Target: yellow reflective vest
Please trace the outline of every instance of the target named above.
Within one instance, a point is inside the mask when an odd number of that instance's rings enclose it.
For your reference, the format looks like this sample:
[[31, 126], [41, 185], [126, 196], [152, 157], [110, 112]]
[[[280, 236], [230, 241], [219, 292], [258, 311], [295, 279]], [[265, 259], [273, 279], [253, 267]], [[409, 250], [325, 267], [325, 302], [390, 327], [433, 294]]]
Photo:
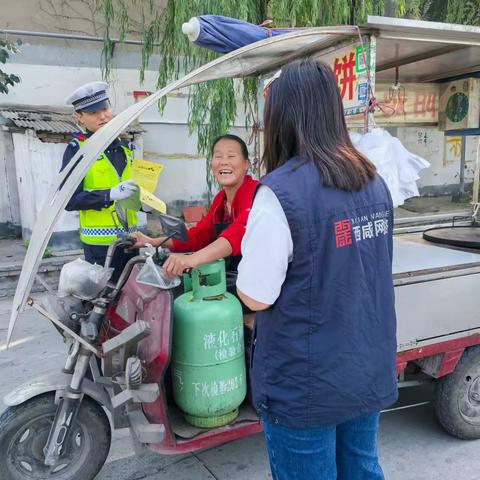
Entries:
[[[110, 245], [117, 237], [118, 233], [125, 233], [124, 229], [121, 225], [115, 212], [114, 204], [109, 207], [98, 210], [80, 210], [80, 238], [83, 243], [94, 245]], [[104, 152], [95, 162], [87, 173], [83, 181], [83, 190], [86, 191], [111, 189], [121, 182], [129, 179], [133, 160], [133, 151], [122, 145], [127, 161], [121, 178]], [[137, 221], [136, 212], [128, 209], [128, 219], [129, 233], [136, 230]], [[86, 140], [74, 139], [81, 147]]]

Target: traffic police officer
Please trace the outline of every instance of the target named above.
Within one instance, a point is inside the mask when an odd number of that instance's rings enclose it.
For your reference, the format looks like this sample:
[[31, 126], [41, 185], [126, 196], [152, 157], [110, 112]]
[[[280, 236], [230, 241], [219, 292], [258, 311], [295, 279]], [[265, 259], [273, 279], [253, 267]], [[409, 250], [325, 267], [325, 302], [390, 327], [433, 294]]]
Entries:
[[[119, 231], [124, 231], [116, 217], [114, 205], [115, 201], [128, 198], [134, 194], [139, 187], [129, 179], [133, 157], [133, 151], [118, 138], [113, 141], [92, 166], [66, 206], [67, 211], [80, 211], [80, 236], [86, 261], [104, 265], [108, 247], [116, 238]], [[96, 81], [88, 83], [75, 90], [66, 101], [74, 107], [76, 120], [84, 126], [84, 133], [74, 134], [74, 140], [68, 144], [63, 157], [62, 171], [89, 137], [112, 119], [113, 115], [107, 92], [108, 83]], [[137, 254], [138, 250], [127, 252], [117, 249], [110, 265], [115, 269], [112, 280], [116, 281], [128, 260]], [[131, 232], [136, 230], [136, 213], [128, 209], [128, 225]]]

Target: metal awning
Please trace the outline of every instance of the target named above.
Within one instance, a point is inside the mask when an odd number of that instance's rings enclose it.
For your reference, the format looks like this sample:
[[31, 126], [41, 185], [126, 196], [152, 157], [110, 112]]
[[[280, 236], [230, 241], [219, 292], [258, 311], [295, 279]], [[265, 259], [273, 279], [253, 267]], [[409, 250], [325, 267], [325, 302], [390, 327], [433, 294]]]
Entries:
[[358, 36], [358, 28], [351, 26], [336, 26], [332, 27], [306, 28], [293, 32], [259, 41], [234, 51], [219, 58], [220, 61], [215, 67], [195, 76], [194, 80], [188, 82], [189, 85], [217, 79], [242, 77], [265, 74], [280, 67], [285, 64], [298, 58], [310, 55], [330, 47], [349, 38]]
[[14, 126], [20, 129], [30, 129], [39, 132], [45, 132], [59, 134], [65, 134], [77, 132], [80, 128], [74, 121], [71, 112], [67, 113], [33, 109], [20, 108], [13, 106], [0, 106], [0, 115], [11, 122]]
[[395, 67], [399, 67], [399, 81], [404, 82], [430, 82], [470, 73], [480, 71], [480, 28], [471, 26], [409, 20], [370, 16], [364, 28], [377, 36], [377, 60], [376, 75], [377, 81], [389, 82], [395, 80]]
[[[7, 125], [20, 130], [30, 129], [36, 132], [55, 134], [71, 134], [81, 131], [80, 125], [75, 122], [72, 109], [70, 108], [63, 108], [43, 106], [31, 106], [8, 104], [0, 104], [0, 116], [7, 120]], [[138, 123], [130, 126], [125, 130], [127, 134], [141, 133], [143, 130]]]
[[[384, 82], [395, 81], [395, 68], [399, 66], [399, 82], [429, 82], [480, 71], [480, 27], [400, 19], [387, 17], [369, 16], [366, 24], [360, 27], [361, 34], [374, 34], [377, 41], [376, 63], [377, 81]], [[200, 83], [208, 80], [266, 74], [293, 60], [310, 55], [327, 52], [339, 44], [358, 39], [358, 28], [351, 26], [337, 26], [333, 27], [306, 28], [280, 36], [266, 39], [247, 46], [222, 57], [222, 63], [211, 69], [200, 74], [187, 84]]]

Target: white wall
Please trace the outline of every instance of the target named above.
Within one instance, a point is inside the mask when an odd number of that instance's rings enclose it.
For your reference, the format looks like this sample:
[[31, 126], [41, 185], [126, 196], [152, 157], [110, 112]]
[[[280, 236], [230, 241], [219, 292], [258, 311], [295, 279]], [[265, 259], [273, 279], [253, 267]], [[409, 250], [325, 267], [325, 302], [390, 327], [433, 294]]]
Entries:
[[[29, 240], [32, 231], [51, 189], [57, 184], [66, 144], [58, 143], [45, 143], [38, 139], [34, 131], [28, 130], [24, 133], [13, 133], [14, 154], [20, 205], [20, 209], [23, 240]], [[55, 227], [53, 238], [53, 243], [57, 246], [62, 246], [66, 248], [74, 248], [78, 243], [79, 213], [63, 211]], [[138, 222], [139, 226], [144, 226], [146, 222], [145, 214], [139, 214]]]
[[13, 145], [11, 135], [0, 127], [0, 238], [4, 236], [10, 236], [18, 233], [18, 228], [20, 224], [20, 209], [15, 170], [15, 165], [12, 160], [13, 156]]
[[[21, 63], [21, 53], [15, 57], [16, 62], [8, 65], [9, 72], [20, 76], [21, 82], [12, 89], [5, 100], [9, 103], [31, 105], [66, 106], [65, 100], [76, 88], [88, 82], [102, 80], [101, 73], [99, 67]], [[113, 72], [109, 93], [115, 111], [121, 111], [134, 102], [132, 90], [141, 90], [152, 89], [154, 84], [154, 72], [146, 72], [146, 78], [145, 86], [140, 85], [138, 79], [138, 71], [133, 69], [120, 69]], [[45, 52], [50, 48], [45, 46]], [[62, 61], [59, 56], [58, 61]]]
[[[397, 129], [396, 135], [406, 148], [410, 151], [428, 160], [432, 164], [429, 168], [421, 171], [418, 183], [419, 188], [437, 187], [431, 190], [437, 190], [440, 194], [445, 186], [448, 192], [450, 187], [459, 183], [460, 163], [461, 137], [445, 137], [444, 132], [435, 127], [402, 127]], [[469, 183], [473, 181], [473, 171], [475, 164], [478, 137], [467, 137], [466, 144], [466, 161], [465, 182]]]
[[[15, 159], [22, 225], [22, 229], [24, 240], [28, 240], [49, 192], [58, 176], [60, 170], [62, 157], [65, 149], [65, 144], [44, 143], [39, 140], [33, 131], [27, 130], [25, 134], [19, 133], [12, 134], [15, 151]], [[56, 232], [76, 231], [79, 227], [78, 212], [64, 212], [61, 219], [56, 226]]]

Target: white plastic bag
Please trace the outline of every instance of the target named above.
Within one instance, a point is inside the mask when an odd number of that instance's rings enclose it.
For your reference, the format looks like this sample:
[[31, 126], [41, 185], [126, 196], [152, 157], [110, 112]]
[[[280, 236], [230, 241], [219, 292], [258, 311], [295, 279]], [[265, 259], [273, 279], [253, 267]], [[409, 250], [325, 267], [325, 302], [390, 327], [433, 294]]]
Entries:
[[90, 300], [98, 296], [106, 286], [113, 272], [113, 268], [105, 268], [100, 265], [95, 264], [91, 264], [80, 258], [65, 264], [62, 269], [60, 275], [58, 291], [58, 297], [65, 297], [70, 295], [83, 300]]
[[140, 271], [137, 277], [137, 282], [162, 289], [171, 289], [177, 287], [182, 282], [179, 276], [169, 277], [163, 273], [163, 269], [155, 264], [151, 256], [149, 256], [146, 261], [144, 265]]
[[380, 128], [376, 128], [364, 135], [353, 133], [351, 135], [352, 142], [356, 148], [374, 163], [378, 172], [386, 182], [391, 194], [394, 206], [395, 207], [402, 205], [406, 199], [419, 195], [418, 188], [416, 182], [419, 177], [418, 173], [423, 169], [428, 167], [430, 163], [424, 159], [408, 151], [398, 139], [389, 134], [386, 130]]

